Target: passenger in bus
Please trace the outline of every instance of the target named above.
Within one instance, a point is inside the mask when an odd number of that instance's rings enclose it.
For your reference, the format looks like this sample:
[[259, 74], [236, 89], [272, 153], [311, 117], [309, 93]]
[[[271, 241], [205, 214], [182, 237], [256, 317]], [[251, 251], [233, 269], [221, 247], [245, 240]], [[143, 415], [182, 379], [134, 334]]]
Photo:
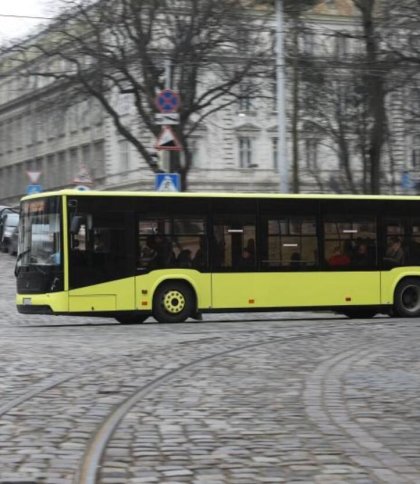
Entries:
[[253, 238], [249, 238], [247, 242], [246, 248], [255, 259], [255, 241]]
[[191, 250], [187, 249], [182, 249], [184, 250], [181, 250], [177, 258], [177, 266], [183, 268], [191, 268], [193, 264], [192, 259], [192, 255]]
[[159, 234], [157, 234], [154, 239], [155, 248], [156, 252], [156, 256], [153, 262], [154, 262], [153, 266], [156, 268], [162, 268], [171, 267], [175, 266], [175, 257], [174, 253], [172, 249], [172, 243], [166, 238]]
[[192, 261], [192, 266], [195, 267], [202, 267], [205, 265], [206, 259], [205, 254], [206, 256], [205, 244], [203, 238], [200, 238], [198, 250], [196, 252]]
[[104, 252], [106, 249], [103, 239], [100, 233], [96, 233], [94, 239], [94, 251], [97, 252]]
[[156, 255], [155, 245], [153, 236], [148, 236], [146, 240], [146, 244], [142, 247], [141, 252], [141, 265], [145, 264], [146, 266], [150, 267], [152, 261], [155, 259]]
[[393, 266], [400, 266], [404, 264], [404, 260], [405, 256], [401, 240], [397, 237], [392, 237], [389, 244], [384, 261]]
[[239, 262], [239, 266], [242, 268], [249, 268], [254, 266], [254, 262], [255, 260], [253, 255], [250, 250], [246, 247], [242, 250], [242, 254], [241, 258]]
[[296, 252], [293, 252], [291, 256], [290, 266], [293, 267], [301, 267], [302, 264], [301, 257], [300, 253]]
[[328, 262], [329, 265], [333, 267], [347, 266], [350, 265], [350, 259], [347, 255], [342, 253], [340, 246], [336, 246], [334, 249], [333, 254], [329, 257]]
[[352, 258], [352, 265], [357, 266], [365, 266], [369, 265], [370, 261], [370, 257], [369, 253], [368, 246], [365, 242], [360, 242], [357, 246], [355, 250], [354, 254]]

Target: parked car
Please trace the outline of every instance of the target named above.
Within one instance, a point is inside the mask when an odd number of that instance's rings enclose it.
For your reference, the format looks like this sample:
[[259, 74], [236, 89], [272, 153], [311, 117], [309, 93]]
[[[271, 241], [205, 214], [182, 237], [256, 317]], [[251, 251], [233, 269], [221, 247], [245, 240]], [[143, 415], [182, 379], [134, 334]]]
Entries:
[[19, 230], [19, 226], [15, 226], [13, 230], [10, 240], [9, 247], [9, 251], [10, 255], [16, 256], [18, 251], [18, 242]]
[[3, 210], [1, 217], [2, 222], [1, 223], [2, 227], [1, 231], [0, 244], [0, 249], [4, 252], [8, 252], [11, 238], [14, 230], [18, 225], [19, 221], [19, 214], [8, 209]]

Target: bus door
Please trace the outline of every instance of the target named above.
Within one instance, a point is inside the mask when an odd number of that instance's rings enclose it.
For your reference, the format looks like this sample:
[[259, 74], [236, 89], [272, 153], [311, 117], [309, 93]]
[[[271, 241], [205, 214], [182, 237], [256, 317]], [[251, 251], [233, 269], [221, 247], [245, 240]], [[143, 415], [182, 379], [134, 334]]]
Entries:
[[90, 211], [88, 207], [84, 208], [84, 199], [78, 203], [74, 200], [75, 205], [69, 214], [68, 241], [69, 306], [69, 312], [106, 312], [130, 310], [134, 309], [134, 283], [133, 240], [131, 229], [133, 225], [131, 216], [128, 212], [107, 211], [98, 209]]
[[253, 293], [251, 286], [255, 283], [256, 257], [256, 216], [252, 214], [214, 214], [213, 219], [213, 237], [211, 242], [212, 274], [212, 302], [213, 308], [235, 308], [248, 307], [249, 295]]

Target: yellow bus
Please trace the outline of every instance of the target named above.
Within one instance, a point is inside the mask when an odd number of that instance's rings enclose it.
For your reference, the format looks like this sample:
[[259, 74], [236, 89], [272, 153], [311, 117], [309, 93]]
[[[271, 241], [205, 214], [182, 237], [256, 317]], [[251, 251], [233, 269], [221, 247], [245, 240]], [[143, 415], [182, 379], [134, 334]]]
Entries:
[[27, 196], [21, 200], [19, 251], [16, 266], [18, 311], [25, 314], [85, 315], [114, 317], [121, 323], [140, 323], [150, 316], [163, 323], [181, 322], [207, 312], [302, 310], [330, 310], [352, 317], [371, 317], [380, 312], [405, 317], [420, 316], [420, 197], [193, 193], [111, 192], [64, 190]]

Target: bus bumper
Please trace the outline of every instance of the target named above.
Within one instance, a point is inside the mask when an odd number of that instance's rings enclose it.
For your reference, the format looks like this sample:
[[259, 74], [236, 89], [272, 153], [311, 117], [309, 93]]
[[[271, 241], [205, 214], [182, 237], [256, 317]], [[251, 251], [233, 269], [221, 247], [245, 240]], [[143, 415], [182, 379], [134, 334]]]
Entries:
[[18, 294], [16, 297], [16, 304], [18, 312], [24, 314], [55, 314], [68, 312], [68, 296], [67, 292], [57, 292], [59, 293], [47, 294]]

